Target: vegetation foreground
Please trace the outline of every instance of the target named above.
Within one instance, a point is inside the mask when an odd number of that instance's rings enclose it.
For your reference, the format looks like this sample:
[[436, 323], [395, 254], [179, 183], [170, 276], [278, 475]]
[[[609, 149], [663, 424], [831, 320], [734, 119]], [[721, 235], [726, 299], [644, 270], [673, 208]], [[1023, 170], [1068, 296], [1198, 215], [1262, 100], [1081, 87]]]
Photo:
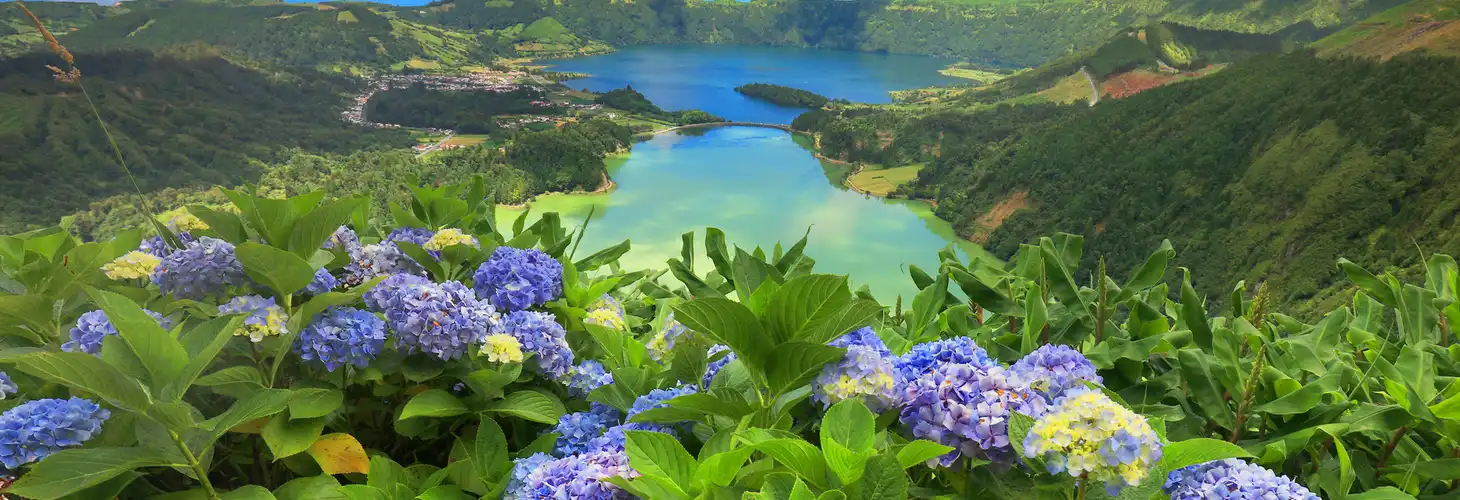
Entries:
[[[151, 228], [127, 230], [109, 241], [82, 243], [62, 226], [0, 238], [0, 318], [5, 340], [0, 462], [17, 480], [3, 492], [25, 498], [653, 498], [1295, 498], [1407, 498], [1442, 494], [1452, 488], [1460, 449], [1459, 349], [1447, 329], [1460, 315], [1456, 261], [1434, 254], [1425, 284], [1409, 284], [1339, 261], [1357, 287], [1351, 302], [1310, 325], [1266, 307], [1266, 289], [1246, 298], [1239, 283], [1226, 309], [1211, 317], [1188, 280], [1166, 282], [1173, 249], [1164, 243], [1121, 284], [1103, 270], [1079, 272], [1082, 238], [1064, 234], [1025, 245], [1011, 262], [962, 262], [948, 249], [937, 270], [908, 269], [920, 289], [909, 310], [877, 304], [838, 276], [815, 274], [803, 240], [787, 248], [730, 249], [718, 229], [685, 234], [682, 254], [663, 271], [625, 271], [617, 263], [629, 241], [586, 255], [576, 245], [586, 228], [564, 229], [555, 213], [497, 228], [484, 182], [416, 189], [408, 205], [391, 205], [391, 222], [370, 218], [366, 196], [325, 201], [321, 191], [283, 199], [226, 189], [229, 205], [193, 205]], [[695, 269], [698, 248], [713, 266]]]

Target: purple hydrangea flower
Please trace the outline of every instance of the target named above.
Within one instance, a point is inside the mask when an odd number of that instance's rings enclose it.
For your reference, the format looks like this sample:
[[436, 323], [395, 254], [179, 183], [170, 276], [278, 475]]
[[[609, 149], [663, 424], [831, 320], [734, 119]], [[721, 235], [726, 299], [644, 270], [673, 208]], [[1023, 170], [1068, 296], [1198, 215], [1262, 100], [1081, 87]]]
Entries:
[[340, 282], [325, 268], [321, 268], [316, 271], [313, 280], [305, 287], [305, 292], [312, 295], [320, 295], [328, 292], [339, 286]]
[[587, 452], [623, 452], [626, 448], [626, 431], [644, 431], [657, 432], [677, 436], [677, 431], [673, 428], [665, 425], [654, 423], [627, 423], [608, 428], [603, 434], [590, 442], [587, 447]]
[[425, 275], [425, 271], [419, 264], [405, 255], [392, 243], [382, 243], [363, 246], [350, 252], [351, 262], [344, 267], [344, 283], [349, 286], [355, 286], [380, 276], [387, 276], [395, 274]]
[[[110, 335], [116, 335], [118, 332], [102, 310], [98, 309], [82, 314], [77, 320], [77, 325], [70, 330], [70, 340], [61, 345], [61, 350], [69, 352], [82, 352], [99, 356], [104, 338]], [[143, 309], [146, 313], [158, 321], [163, 329], [170, 329], [173, 321], [155, 312]]]
[[854, 346], [863, 346], [869, 348], [878, 355], [886, 357], [890, 357], [891, 353], [883, 341], [874, 331], [871, 327], [862, 327], [835, 339], [827, 344], [836, 347], [848, 348]]
[[1170, 472], [1163, 486], [1163, 490], [1173, 500], [1253, 499], [1271, 500], [1320, 500], [1319, 496], [1285, 476], [1279, 476], [1265, 468], [1235, 459], [1223, 459], [1190, 466]]
[[590, 411], [567, 414], [560, 418], [557, 425], [549, 431], [559, 435], [553, 450], [554, 455], [559, 457], [587, 452], [592, 441], [602, 435], [609, 427], [618, 425], [621, 415], [617, 410], [609, 406], [597, 403], [593, 403]]
[[518, 339], [524, 352], [532, 354], [538, 372], [556, 380], [563, 380], [569, 373], [573, 366], [574, 356], [566, 340], [566, 332], [552, 314], [539, 312], [518, 310], [506, 314], [501, 320], [501, 331]]
[[623, 453], [600, 452], [571, 456], [544, 463], [527, 475], [521, 489], [511, 496], [523, 500], [626, 500], [633, 497], [616, 486], [601, 479], [613, 476], [630, 477], [638, 476], [629, 466], [627, 455]]
[[1002, 367], [951, 362], [933, 363], [927, 373], [906, 381], [900, 420], [909, 427], [915, 437], [931, 440], [956, 449], [938, 460], [940, 465], [948, 466], [961, 456], [975, 457], [1003, 464], [1011, 464], [1016, 458], [1008, 433], [1009, 411], [1017, 411], [1037, 418], [1047, 411], [1047, 402], [1042, 395], [1030, 389], [1027, 384]]
[[17, 384], [15, 384], [8, 374], [4, 372], [0, 372], [0, 400], [4, 400], [8, 396], [19, 392], [19, 388]]
[[20, 466], [38, 461], [61, 449], [81, 445], [101, 432], [102, 423], [111, 416], [109, 411], [88, 400], [73, 397], [68, 400], [58, 399], [41, 399], [27, 402], [0, 414], [0, 462], [6, 470], [14, 472]]
[[[707, 356], [710, 360], [705, 374], [701, 382], [702, 387], [708, 388], [716, 375], [727, 365], [731, 362], [737, 359], [736, 354], [724, 345], [717, 344], [711, 347]], [[718, 359], [714, 359], [714, 355], [721, 352], [728, 352], [724, 356]]]
[[490, 300], [493, 305], [506, 311], [518, 311], [559, 298], [562, 292], [562, 265], [550, 256], [536, 249], [519, 249], [502, 246], [495, 249], [491, 257], [478, 268], [474, 275], [475, 289], [480, 296]]
[[389, 288], [387, 297], [379, 298], [376, 305], [383, 305], [388, 324], [397, 335], [397, 348], [407, 353], [424, 352], [443, 360], [455, 359], [466, 353], [468, 349], [480, 343], [495, 327], [499, 319], [491, 305], [477, 299], [472, 292], [459, 282], [450, 281], [445, 283], [410, 284]]
[[346, 226], [341, 225], [322, 245], [322, 248], [328, 250], [338, 248], [350, 252], [358, 250], [361, 246], [358, 236], [353, 230]]
[[385, 239], [387, 242], [406, 242], [414, 244], [418, 246], [423, 246], [434, 235], [434, 231], [425, 228], [407, 227], [400, 227], [390, 232]]
[[602, 364], [597, 361], [587, 360], [572, 369], [567, 383], [570, 394], [580, 397], [585, 397], [594, 390], [613, 383], [614, 379], [612, 374], [605, 370]]
[[226, 241], [205, 236], [166, 256], [155, 271], [152, 278], [163, 294], [170, 294], [179, 299], [199, 300], [212, 295], [222, 294], [228, 286], [240, 286], [248, 283], [242, 264], [236, 259], [234, 246]]
[[[160, 234], [143, 240], [140, 244], [138, 250], [162, 258], [166, 257], [179, 249], [169, 246]], [[180, 232], [174, 234], [185, 247], [196, 240], [189, 232]]]
[[654, 389], [649, 393], [636, 398], [627, 414], [625, 418], [628, 419], [633, 417], [638, 414], [651, 409], [668, 407], [666, 401], [681, 396], [698, 392], [695, 386], [691, 385], [677, 387], [664, 389]]
[[967, 364], [979, 369], [985, 369], [998, 365], [969, 337], [955, 337], [916, 345], [908, 352], [899, 357], [895, 362], [899, 380], [904, 383], [932, 372], [942, 366], [950, 364]]
[[399, 299], [401, 295], [395, 289], [410, 285], [430, 285], [434, 283], [425, 277], [412, 274], [403, 274], [399, 273], [391, 275], [374, 286], [363, 294], [363, 299], [367, 307], [376, 312], [384, 312], [395, 307], [400, 307]]
[[1033, 388], [1049, 396], [1052, 400], [1057, 399], [1070, 389], [1086, 387], [1083, 382], [1101, 383], [1102, 379], [1097, 373], [1094, 365], [1079, 352], [1065, 345], [1046, 344], [1018, 361], [1011, 367], [1011, 371], [1015, 372]]
[[328, 371], [332, 372], [339, 367], [347, 364], [362, 368], [366, 367], [379, 353], [383, 347], [386, 336], [385, 322], [375, 315], [367, 311], [343, 307], [331, 307], [322, 314], [316, 316], [311, 324], [303, 329], [293, 347], [303, 360], [316, 360], [322, 363]]

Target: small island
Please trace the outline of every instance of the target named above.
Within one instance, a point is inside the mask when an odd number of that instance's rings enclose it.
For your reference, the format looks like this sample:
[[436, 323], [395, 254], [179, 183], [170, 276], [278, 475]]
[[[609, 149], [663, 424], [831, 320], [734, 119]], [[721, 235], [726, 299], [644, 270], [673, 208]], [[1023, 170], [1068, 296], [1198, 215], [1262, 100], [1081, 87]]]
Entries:
[[782, 106], [815, 109], [821, 108], [829, 101], [827, 97], [805, 90], [773, 84], [759, 83], [751, 83], [736, 87], [734, 91], [750, 97], [764, 100]]
[[596, 102], [601, 105], [673, 123], [679, 125], [722, 122], [726, 119], [698, 110], [666, 111], [651, 102], [641, 93], [635, 90], [630, 85], [624, 88], [612, 90], [597, 97]]

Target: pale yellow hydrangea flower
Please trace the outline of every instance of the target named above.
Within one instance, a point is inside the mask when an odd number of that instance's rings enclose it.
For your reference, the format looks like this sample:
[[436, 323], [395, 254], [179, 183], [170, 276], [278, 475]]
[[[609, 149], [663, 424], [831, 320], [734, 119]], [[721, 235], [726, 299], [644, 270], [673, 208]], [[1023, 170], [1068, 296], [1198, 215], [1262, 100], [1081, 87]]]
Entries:
[[153, 272], [161, 263], [161, 259], [154, 255], [139, 251], [132, 251], [102, 266], [101, 269], [108, 278], [115, 280], [149, 278]]
[[475, 238], [462, 232], [459, 228], [446, 228], [435, 233], [422, 247], [427, 250], [434, 251], [439, 251], [454, 245], [466, 245], [475, 247], [478, 244]]
[[618, 312], [612, 309], [602, 308], [604, 309], [595, 309], [588, 312], [584, 320], [585, 323], [621, 330], [627, 329], [624, 319]]
[[520, 342], [514, 337], [508, 334], [495, 334], [486, 337], [485, 342], [480, 349], [480, 353], [488, 357], [488, 361], [499, 363], [511, 363], [522, 362], [524, 358]]
[[180, 208], [159, 214], [158, 218], [163, 221], [171, 230], [181, 232], [188, 232], [209, 229], [209, 225], [191, 213], [185, 208]]

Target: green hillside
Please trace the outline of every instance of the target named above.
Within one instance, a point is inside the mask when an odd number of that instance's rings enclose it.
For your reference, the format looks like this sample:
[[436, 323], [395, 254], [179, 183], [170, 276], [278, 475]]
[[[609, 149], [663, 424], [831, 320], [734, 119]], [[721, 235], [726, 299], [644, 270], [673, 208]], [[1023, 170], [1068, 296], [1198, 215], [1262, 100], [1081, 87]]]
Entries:
[[[76, 52], [85, 83], [145, 191], [171, 186], [229, 184], [258, 175], [257, 161], [270, 161], [281, 148], [297, 147], [312, 151], [347, 151], [373, 147], [403, 147], [413, 142], [402, 132], [365, 130], [340, 121], [345, 93], [355, 88], [352, 81], [313, 72], [268, 75], [239, 67], [217, 57], [186, 59], [132, 52], [112, 52], [104, 55]], [[0, 173], [7, 181], [0, 185], [0, 231], [11, 232], [53, 222], [60, 216], [85, 207], [90, 201], [131, 189], [78, 89], [55, 81], [44, 65], [54, 63], [53, 58], [34, 55], [0, 61], [0, 152]]]
[[[27, 3], [27, 7], [40, 18], [47, 28], [60, 37], [93, 23], [109, 15], [114, 15], [127, 12], [131, 7], [125, 5], [109, 7], [88, 3], [52, 2]], [[17, 5], [12, 2], [0, 3], [0, 58], [21, 54], [43, 44], [43, 39]]]
[[1415, 0], [1354, 24], [1312, 44], [1321, 56], [1354, 56], [1387, 59], [1406, 52], [1419, 51], [1429, 54], [1447, 56], [1460, 56], [1460, 0]]

